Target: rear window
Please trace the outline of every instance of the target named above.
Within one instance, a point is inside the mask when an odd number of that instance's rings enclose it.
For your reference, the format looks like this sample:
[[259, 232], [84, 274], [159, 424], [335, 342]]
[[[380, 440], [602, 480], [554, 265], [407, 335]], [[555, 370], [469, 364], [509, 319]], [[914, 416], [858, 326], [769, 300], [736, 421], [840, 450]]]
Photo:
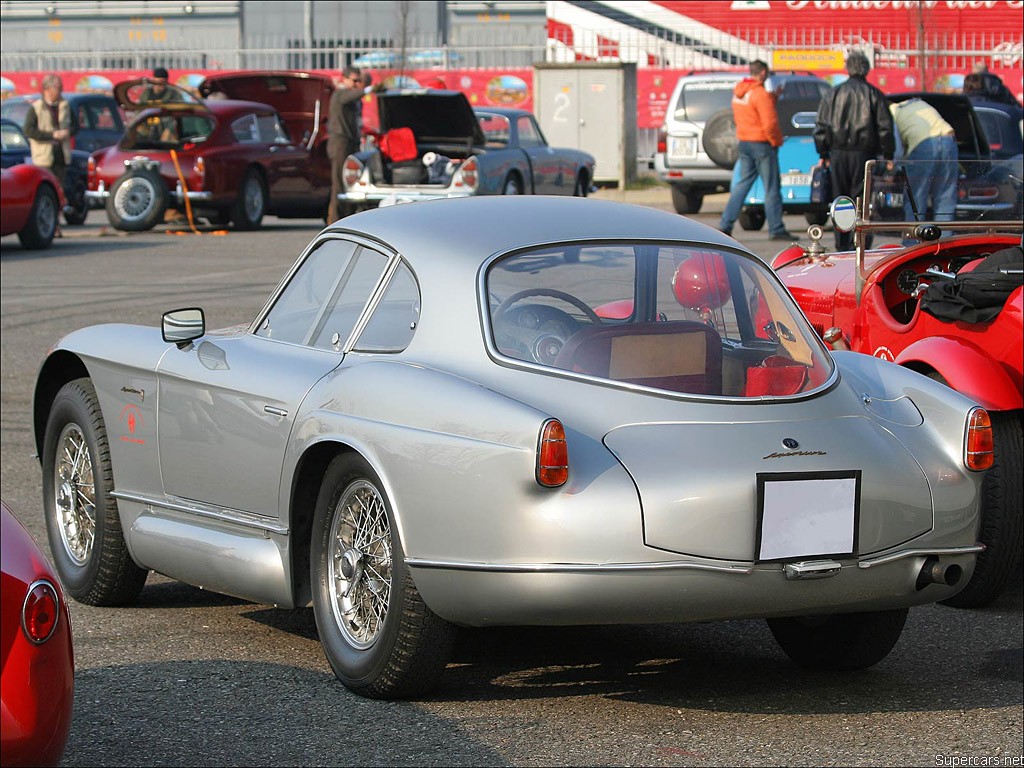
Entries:
[[714, 114], [719, 111], [730, 107], [732, 95], [737, 81], [728, 80], [726, 81], [698, 81], [685, 84], [682, 89], [676, 107], [676, 117], [698, 123], [704, 123]]
[[728, 251], [700, 245], [644, 243], [599, 243], [568, 245], [522, 252], [494, 262], [487, 274], [492, 349], [508, 359], [624, 384], [683, 394], [744, 398], [797, 395], [820, 387], [832, 375], [832, 360], [794, 303], [763, 262]]
[[1020, 154], [1024, 151], [1024, 142], [1021, 134], [1020, 123], [1013, 120], [1007, 115], [999, 111], [981, 108], [976, 108], [975, 110], [990, 148], [993, 153], [1001, 157], [1007, 157]]

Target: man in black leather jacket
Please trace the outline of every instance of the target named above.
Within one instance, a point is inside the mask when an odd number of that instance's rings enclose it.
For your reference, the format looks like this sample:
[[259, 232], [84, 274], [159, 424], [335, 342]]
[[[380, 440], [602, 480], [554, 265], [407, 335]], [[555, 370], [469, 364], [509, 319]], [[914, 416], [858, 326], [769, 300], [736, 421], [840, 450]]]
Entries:
[[[863, 195], [865, 162], [881, 157], [892, 162], [895, 149], [893, 123], [888, 100], [882, 92], [865, 79], [871, 67], [865, 55], [857, 50], [847, 55], [846, 66], [849, 78], [823, 97], [819, 105], [814, 133], [815, 145], [823, 163], [831, 167], [833, 192], [834, 196], [847, 195], [855, 199]], [[853, 234], [835, 231], [836, 250], [848, 250], [852, 247]]]

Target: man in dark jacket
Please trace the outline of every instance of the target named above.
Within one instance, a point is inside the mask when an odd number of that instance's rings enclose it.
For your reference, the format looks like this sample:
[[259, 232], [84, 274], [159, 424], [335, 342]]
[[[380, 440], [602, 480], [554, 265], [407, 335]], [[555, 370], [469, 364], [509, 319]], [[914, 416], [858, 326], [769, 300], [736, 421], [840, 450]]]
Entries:
[[[863, 195], [865, 162], [882, 157], [891, 163], [895, 149], [893, 123], [888, 100], [881, 91], [866, 80], [870, 67], [867, 57], [858, 50], [847, 55], [846, 66], [849, 78], [823, 97], [819, 105], [814, 133], [815, 146], [824, 164], [831, 166], [833, 195], [846, 195], [855, 199]], [[849, 250], [853, 243], [853, 234], [835, 231], [836, 250]]]

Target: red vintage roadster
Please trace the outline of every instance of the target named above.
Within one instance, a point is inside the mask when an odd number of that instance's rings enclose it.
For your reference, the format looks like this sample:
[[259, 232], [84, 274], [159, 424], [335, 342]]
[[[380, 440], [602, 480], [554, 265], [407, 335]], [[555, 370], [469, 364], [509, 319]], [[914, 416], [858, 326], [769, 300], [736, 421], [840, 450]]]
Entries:
[[[791, 246], [776, 256], [772, 264], [819, 334], [835, 349], [849, 349], [885, 359], [945, 383], [977, 401], [991, 413], [996, 462], [985, 479], [980, 539], [986, 546], [968, 587], [945, 602], [960, 607], [983, 607], [997, 598], [1020, 562], [1022, 549], [1022, 308], [1022, 224], [1019, 218], [1002, 221], [928, 221], [916, 213], [918, 203], [908, 201], [909, 215], [896, 222], [878, 221], [879, 189], [870, 163], [863, 193], [856, 206], [850, 198], [839, 198], [833, 205], [834, 226], [856, 231], [856, 252], [829, 254], [821, 244], [822, 228], [810, 226], [811, 246]], [[997, 191], [1008, 200], [1020, 195], [1020, 180], [1012, 172], [1005, 174], [1006, 188]], [[867, 243], [875, 236], [880, 247], [869, 249]]]

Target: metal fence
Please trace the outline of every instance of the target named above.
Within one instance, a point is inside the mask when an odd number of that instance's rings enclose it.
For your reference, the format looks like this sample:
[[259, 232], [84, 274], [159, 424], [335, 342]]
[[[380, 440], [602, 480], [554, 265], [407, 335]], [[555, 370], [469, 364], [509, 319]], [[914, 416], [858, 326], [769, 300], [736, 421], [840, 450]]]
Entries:
[[217, 33], [217, 45], [203, 34], [169, 35], [165, 42], [146, 41], [123, 49], [93, 43], [80, 50], [63, 50], [51, 45], [37, 45], [31, 50], [23, 50], [7, 26], [0, 61], [0, 69], [11, 71], [146, 69], [157, 63], [173, 68], [231, 69], [260, 68], [342, 68], [367, 53], [383, 51], [410, 56], [418, 53], [446, 51], [436, 64], [440, 68], [493, 68], [529, 66], [538, 62], [589, 60], [636, 62], [639, 67], [716, 69], [740, 66], [757, 57], [770, 62], [772, 52], [781, 49], [861, 49], [879, 66], [915, 69], [969, 70], [977, 61], [1017, 67], [1021, 64], [1024, 47], [1021, 30], [998, 30], [983, 34], [928, 33], [921, 37], [905, 33], [873, 32], [867, 37], [855, 29], [792, 29], [779, 33], [756, 28], [727, 32], [719, 30], [659, 30], [648, 32], [633, 29], [573, 30], [570, 39], [538, 29], [535, 33], [510, 34], [494, 27], [454, 29], [449, 47], [439, 47], [435, 33], [407, 37], [405, 45], [393, 39], [361, 40], [320, 38], [310, 41], [282, 36], [224, 41], [224, 33]]

